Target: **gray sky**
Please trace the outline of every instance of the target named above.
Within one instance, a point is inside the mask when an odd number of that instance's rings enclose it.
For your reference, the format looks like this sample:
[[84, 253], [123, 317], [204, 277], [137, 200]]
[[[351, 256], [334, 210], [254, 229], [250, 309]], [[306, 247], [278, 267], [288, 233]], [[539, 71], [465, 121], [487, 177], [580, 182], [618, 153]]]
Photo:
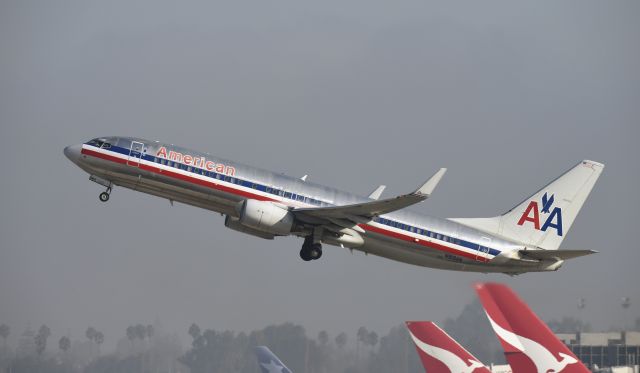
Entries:
[[[440, 320], [459, 313], [475, 296], [470, 285], [475, 281], [503, 281], [516, 288], [545, 320], [575, 313], [598, 328], [627, 324], [640, 315], [640, 249], [637, 243], [640, 119], [640, 3], [636, 1], [464, 1], [458, 2], [346, 0], [314, 2], [291, 1], [79, 1], [5, 1], [0, 4], [0, 157], [2, 161], [0, 208], [0, 323], [9, 323], [15, 336], [27, 325], [49, 324], [55, 336], [68, 332], [80, 338], [89, 324], [105, 332], [107, 345], [113, 345], [131, 323], [159, 321], [185, 337], [190, 322], [218, 329], [249, 330], [288, 320], [302, 324], [310, 331], [350, 332], [363, 325], [383, 333], [406, 319]], [[450, 272], [416, 267], [328, 246], [321, 261], [305, 263], [297, 256], [301, 242], [292, 238], [264, 241], [225, 229], [220, 215], [119, 188], [106, 205], [97, 200], [101, 188], [62, 155], [62, 147], [102, 135], [136, 136], [166, 141], [292, 175], [310, 174], [310, 180], [365, 194], [384, 182], [388, 195], [410, 191], [441, 166], [450, 169], [433, 198], [414, 208], [429, 215], [448, 217], [492, 216], [507, 210], [584, 157], [605, 163], [606, 169], [563, 244], [564, 249], [598, 249], [600, 254], [570, 261], [557, 273], [530, 274], [517, 277]], [[633, 306], [624, 312], [619, 305], [621, 296], [631, 296]], [[577, 311], [578, 298], [587, 298], [587, 309]]]

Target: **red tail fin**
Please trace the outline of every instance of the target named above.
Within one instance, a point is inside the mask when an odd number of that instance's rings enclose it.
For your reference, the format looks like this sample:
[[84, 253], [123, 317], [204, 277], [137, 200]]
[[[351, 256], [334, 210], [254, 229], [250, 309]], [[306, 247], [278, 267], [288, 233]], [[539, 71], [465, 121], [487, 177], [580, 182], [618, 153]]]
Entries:
[[410, 335], [416, 346], [417, 351], [427, 372], [432, 373], [491, 373], [488, 369], [472, 355], [435, 324], [433, 322], [407, 321], [406, 324], [410, 332]]
[[576, 357], [535, 314], [509, 287], [499, 284], [486, 283], [488, 284], [477, 284], [475, 287], [489, 320], [503, 347], [507, 360], [515, 372], [561, 373], [586, 373], [590, 372]]

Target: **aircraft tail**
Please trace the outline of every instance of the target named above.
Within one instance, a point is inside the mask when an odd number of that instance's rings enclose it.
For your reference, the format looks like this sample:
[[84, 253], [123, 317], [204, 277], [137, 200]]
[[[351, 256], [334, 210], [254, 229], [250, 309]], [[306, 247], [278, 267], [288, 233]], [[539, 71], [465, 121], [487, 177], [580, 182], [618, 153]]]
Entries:
[[502, 215], [490, 218], [473, 218], [449, 219], [476, 229], [533, 247], [549, 250], [557, 250], [573, 223], [582, 206], [603, 170], [604, 165], [593, 161], [584, 160], [547, 185], [518, 205]]
[[268, 347], [264, 346], [258, 346], [254, 348], [258, 360], [258, 364], [260, 368], [262, 373], [278, 372], [283, 373], [292, 373], [290, 369], [285, 366], [280, 360]]
[[551, 372], [574, 373], [586, 373], [590, 372], [576, 357], [555, 335], [544, 322], [540, 320], [532, 310], [508, 286], [492, 283], [482, 283], [475, 286], [486, 314], [505, 351], [505, 355], [514, 372], [533, 372], [544, 373]]
[[426, 372], [433, 373], [490, 373], [489, 369], [477, 359], [434, 323], [429, 321], [407, 321], [406, 324]]

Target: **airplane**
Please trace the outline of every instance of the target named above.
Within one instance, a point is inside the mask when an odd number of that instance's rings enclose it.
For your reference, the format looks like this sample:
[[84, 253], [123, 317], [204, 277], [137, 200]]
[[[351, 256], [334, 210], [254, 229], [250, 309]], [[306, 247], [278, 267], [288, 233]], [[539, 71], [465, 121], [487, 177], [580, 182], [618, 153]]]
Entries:
[[268, 347], [264, 346], [258, 346], [254, 348], [258, 360], [258, 364], [260, 367], [262, 373], [292, 373], [290, 369], [285, 366], [280, 360]]
[[537, 316], [518, 295], [505, 285], [493, 283], [483, 283], [474, 285], [487, 316], [504, 349], [505, 356], [514, 372], [561, 373], [586, 373], [591, 372], [582, 363], [568, 348], [564, 343], [560, 341], [544, 322], [540, 320]]
[[429, 321], [406, 321], [406, 325], [426, 372], [431, 373], [490, 373], [491, 371], [482, 363], [445, 332], [434, 323]]
[[554, 271], [560, 268], [565, 260], [596, 252], [592, 250], [559, 250], [560, 245], [605, 165], [587, 160], [581, 162], [505, 214], [491, 218], [467, 219], [444, 219], [429, 217], [402, 209], [428, 199], [446, 171], [443, 167], [415, 191], [390, 198], [379, 198], [385, 186], [378, 187], [368, 198], [307, 181], [307, 175], [301, 178], [290, 177], [170, 144], [129, 137], [101, 137], [79, 144], [66, 147], [63, 152], [70, 160], [90, 175], [89, 179], [107, 188], [99, 195], [100, 201], [107, 202], [115, 185], [168, 199], [172, 205], [174, 201], [225, 214], [226, 228], [265, 239], [293, 235], [303, 238], [300, 256], [305, 262], [322, 257], [322, 244], [334, 245], [420, 266], [450, 270], [478, 272], [495, 272], [513, 275], [529, 272]]

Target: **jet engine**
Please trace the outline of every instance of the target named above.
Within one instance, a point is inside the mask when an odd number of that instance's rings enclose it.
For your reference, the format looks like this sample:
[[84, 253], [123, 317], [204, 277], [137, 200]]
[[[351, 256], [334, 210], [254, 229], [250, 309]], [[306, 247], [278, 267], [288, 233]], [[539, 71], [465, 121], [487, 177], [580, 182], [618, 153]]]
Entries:
[[244, 225], [240, 222], [238, 218], [228, 215], [225, 218], [225, 227], [243, 233], [251, 235], [265, 239], [274, 239], [275, 235], [271, 234], [251, 228]]
[[239, 218], [239, 222], [246, 227], [273, 235], [286, 235], [290, 233], [294, 222], [294, 217], [292, 213], [285, 208], [279, 206], [271, 202], [250, 199], [240, 202], [238, 206]]

